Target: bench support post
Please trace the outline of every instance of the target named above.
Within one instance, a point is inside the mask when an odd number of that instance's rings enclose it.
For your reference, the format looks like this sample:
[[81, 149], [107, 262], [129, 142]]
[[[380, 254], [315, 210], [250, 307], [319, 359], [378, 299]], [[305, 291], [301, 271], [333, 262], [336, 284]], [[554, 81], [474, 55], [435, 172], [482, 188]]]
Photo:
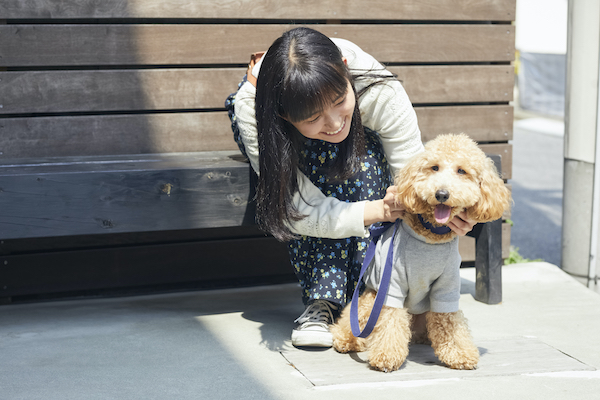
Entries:
[[496, 304], [501, 303], [502, 299], [502, 273], [501, 275], [503, 261], [502, 256], [502, 219], [482, 224], [477, 224], [469, 235], [474, 237], [476, 241], [476, 259], [475, 263], [476, 273], [476, 288], [475, 299], [487, 304]]

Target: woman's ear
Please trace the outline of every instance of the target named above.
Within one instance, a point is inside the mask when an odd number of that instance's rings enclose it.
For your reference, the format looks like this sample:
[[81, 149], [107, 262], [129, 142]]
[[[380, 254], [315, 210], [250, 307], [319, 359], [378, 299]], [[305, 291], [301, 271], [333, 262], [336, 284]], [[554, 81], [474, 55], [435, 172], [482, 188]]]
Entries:
[[347, 66], [348, 65], [347, 62], [347, 58], [346, 57], [342, 57], [342, 59], [345, 65]]
[[480, 174], [480, 185], [481, 197], [479, 201], [467, 210], [468, 217], [478, 222], [484, 222], [493, 221], [501, 218], [505, 210], [509, 208], [511, 200], [511, 196], [510, 192], [499, 175], [492, 160], [486, 156], [483, 163], [483, 168]]

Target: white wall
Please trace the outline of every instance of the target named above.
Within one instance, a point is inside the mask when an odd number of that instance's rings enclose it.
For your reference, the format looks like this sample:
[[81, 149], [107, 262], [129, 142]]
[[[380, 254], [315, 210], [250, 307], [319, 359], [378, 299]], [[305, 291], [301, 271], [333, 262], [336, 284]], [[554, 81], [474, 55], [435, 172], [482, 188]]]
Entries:
[[516, 21], [516, 47], [519, 51], [536, 53], [553, 54], [565, 54], [567, 49], [567, 28], [568, 0], [517, 0]]

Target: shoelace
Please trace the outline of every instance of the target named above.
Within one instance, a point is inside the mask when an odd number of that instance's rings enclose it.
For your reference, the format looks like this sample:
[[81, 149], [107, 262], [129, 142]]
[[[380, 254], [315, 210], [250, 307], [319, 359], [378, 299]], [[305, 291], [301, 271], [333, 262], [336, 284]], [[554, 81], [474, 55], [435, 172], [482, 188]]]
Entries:
[[319, 324], [328, 324], [332, 323], [334, 319], [332, 311], [338, 309], [334, 304], [327, 301], [320, 300], [316, 300], [307, 307], [301, 316], [296, 319], [295, 323], [303, 324], [307, 322]]

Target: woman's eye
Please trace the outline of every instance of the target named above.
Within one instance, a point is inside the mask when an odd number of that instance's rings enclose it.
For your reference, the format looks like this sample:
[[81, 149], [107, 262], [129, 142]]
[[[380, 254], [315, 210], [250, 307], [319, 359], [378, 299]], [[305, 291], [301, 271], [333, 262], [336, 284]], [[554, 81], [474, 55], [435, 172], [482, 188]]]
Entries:
[[439, 166], [433, 166], [432, 169], [434, 171], [439, 171]]
[[334, 105], [336, 106], [340, 106], [345, 102], [347, 97], [344, 97], [341, 101]]
[[461, 175], [465, 175], [466, 173], [467, 172], [463, 169], [459, 168], [457, 172], [457, 173]]

